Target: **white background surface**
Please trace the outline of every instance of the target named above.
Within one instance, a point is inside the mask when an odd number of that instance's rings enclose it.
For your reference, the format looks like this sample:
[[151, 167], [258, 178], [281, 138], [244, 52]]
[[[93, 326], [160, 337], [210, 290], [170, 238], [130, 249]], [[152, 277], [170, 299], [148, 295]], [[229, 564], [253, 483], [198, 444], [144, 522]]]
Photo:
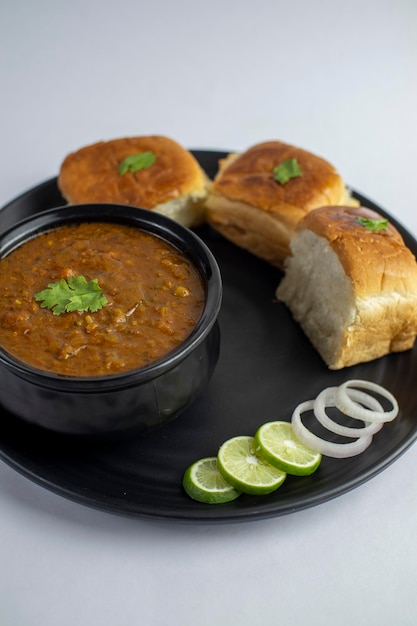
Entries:
[[[335, 165], [348, 183], [384, 207], [417, 235], [417, 211], [415, 195], [417, 152], [417, 4], [415, 0], [309, 1], [258, 0], [108, 1], [15, 0], [0, 4], [0, 205], [56, 174], [66, 153], [98, 140], [138, 134], [167, 134], [187, 147], [240, 150], [265, 139], [282, 139], [323, 156]], [[409, 626], [417, 624], [416, 577], [417, 549], [417, 449], [415, 445], [391, 467], [363, 486], [324, 505], [282, 518], [232, 525], [185, 525], [126, 519], [92, 510], [45, 491], [0, 462], [0, 626], [164, 626], [169, 623], [185, 626], [242, 626], [265, 623], [320, 626]]]

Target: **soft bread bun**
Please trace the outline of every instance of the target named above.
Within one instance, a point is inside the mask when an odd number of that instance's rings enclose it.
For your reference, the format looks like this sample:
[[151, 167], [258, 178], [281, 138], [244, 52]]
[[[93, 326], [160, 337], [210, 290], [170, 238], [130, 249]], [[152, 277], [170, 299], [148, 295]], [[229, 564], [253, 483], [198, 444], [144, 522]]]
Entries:
[[[141, 136], [116, 139], [106, 142], [102, 141], [82, 148], [68, 155], [62, 163], [58, 179], [58, 186], [65, 199], [71, 204], [90, 203], [109, 203], [124, 204], [153, 210], [166, 215], [187, 226], [195, 226], [204, 221], [204, 205], [208, 192], [209, 180], [197, 161], [191, 153], [176, 142], [164, 136]], [[151, 151], [156, 157], [155, 162], [149, 167], [133, 172], [119, 173], [118, 168], [127, 156], [140, 154]]]
[[[219, 162], [219, 170], [214, 180], [207, 202], [207, 219], [212, 226], [232, 242], [274, 265], [282, 269], [284, 259], [289, 255], [289, 244], [297, 224], [304, 215], [313, 209], [327, 205], [338, 205], [359, 204], [350, 197], [342, 179], [331, 164], [319, 157], [299, 148], [276, 141], [268, 141], [254, 146], [240, 154], [231, 154]], [[276, 181], [273, 174], [274, 168], [289, 159], [297, 159], [302, 175], [283, 184]]]
[[292, 256], [287, 258], [285, 275], [277, 289], [277, 298], [286, 304], [301, 327], [330, 369], [337, 369], [372, 360], [392, 352], [407, 350], [413, 347], [417, 331], [417, 263], [411, 251], [406, 247], [400, 234], [390, 222], [383, 230], [373, 231], [359, 222], [357, 218], [382, 219], [380, 215], [368, 208], [338, 207], [325, 207], [310, 212], [299, 224], [291, 244]]

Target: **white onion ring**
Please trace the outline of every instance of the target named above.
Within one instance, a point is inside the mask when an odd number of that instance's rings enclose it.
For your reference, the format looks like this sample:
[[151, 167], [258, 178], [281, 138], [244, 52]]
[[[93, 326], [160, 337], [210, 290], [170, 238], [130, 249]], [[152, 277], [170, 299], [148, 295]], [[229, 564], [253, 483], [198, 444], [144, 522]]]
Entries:
[[[341, 425], [331, 419], [326, 412], [326, 407], [335, 407], [335, 393], [338, 387], [328, 387], [321, 392], [314, 401], [314, 413], [316, 418], [320, 424], [335, 434], [356, 439], [366, 435], [372, 435], [381, 430], [383, 423], [373, 422], [360, 419], [365, 425], [364, 427], [350, 427]], [[383, 408], [379, 402], [373, 397], [363, 392], [353, 389], [349, 389], [349, 396], [373, 410], [381, 412]], [[354, 415], [349, 415], [356, 419]]]
[[[362, 421], [366, 421], [380, 423], [390, 422], [398, 415], [399, 409], [397, 401], [391, 393], [384, 388], [377, 384], [369, 381], [359, 380], [349, 380], [337, 387], [335, 394], [335, 403], [337, 408], [342, 412]], [[358, 387], [373, 391], [385, 398], [393, 405], [391, 411], [377, 411], [365, 408], [353, 401], [350, 396], [353, 390], [351, 389], [348, 390], [349, 387]]]
[[310, 400], [302, 403], [297, 406], [293, 412], [291, 421], [294, 431], [299, 439], [307, 446], [326, 456], [337, 458], [346, 458], [358, 455], [368, 448], [372, 441], [372, 435], [363, 436], [350, 443], [345, 444], [332, 442], [327, 441], [317, 436], [305, 427], [301, 419], [301, 413], [307, 410], [314, 410], [314, 401]]

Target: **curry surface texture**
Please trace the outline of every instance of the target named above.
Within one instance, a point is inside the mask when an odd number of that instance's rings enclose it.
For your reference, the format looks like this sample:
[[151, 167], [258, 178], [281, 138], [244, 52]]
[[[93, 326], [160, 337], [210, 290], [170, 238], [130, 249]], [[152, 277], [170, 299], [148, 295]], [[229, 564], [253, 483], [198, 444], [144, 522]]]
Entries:
[[[201, 316], [205, 300], [204, 288], [199, 273], [188, 258], [170, 244], [135, 227], [110, 223], [93, 222], [62, 226], [26, 242], [0, 261], [0, 343], [5, 350], [20, 360], [36, 368], [63, 375], [74, 376], [111, 375], [144, 366], [165, 355], [181, 343], [192, 331]], [[108, 304], [96, 312], [67, 312], [57, 315], [34, 300], [34, 295], [56, 281], [80, 274], [88, 280], [97, 279]]]

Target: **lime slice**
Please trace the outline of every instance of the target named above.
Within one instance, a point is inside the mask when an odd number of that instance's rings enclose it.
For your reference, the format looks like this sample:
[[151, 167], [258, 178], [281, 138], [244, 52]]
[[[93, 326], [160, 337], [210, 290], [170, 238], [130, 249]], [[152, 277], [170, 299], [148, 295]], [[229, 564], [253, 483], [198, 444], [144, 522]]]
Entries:
[[317, 469], [320, 464], [322, 457], [320, 453], [308, 447], [298, 439], [290, 422], [274, 421], [263, 424], [258, 430], [255, 435], [255, 439], [257, 450], [259, 455], [267, 460], [270, 464], [287, 473], [301, 476], [311, 474]]
[[197, 461], [187, 468], [183, 477], [183, 486], [186, 492], [191, 498], [200, 502], [212, 504], [230, 502], [238, 497], [240, 493], [224, 480], [218, 470], [216, 457], [207, 457]]
[[284, 481], [286, 477], [286, 473], [279, 470], [268, 463], [257, 455], [255, 449], [256, 445], [253, 437], [245, 436], [238, 436], [224, 442], [219, 449], [217, 458], [218, 468], [220, 472], [226, 481], [238, 490], [248, 494], [260, 495], [269, 493], [277, 489]]

